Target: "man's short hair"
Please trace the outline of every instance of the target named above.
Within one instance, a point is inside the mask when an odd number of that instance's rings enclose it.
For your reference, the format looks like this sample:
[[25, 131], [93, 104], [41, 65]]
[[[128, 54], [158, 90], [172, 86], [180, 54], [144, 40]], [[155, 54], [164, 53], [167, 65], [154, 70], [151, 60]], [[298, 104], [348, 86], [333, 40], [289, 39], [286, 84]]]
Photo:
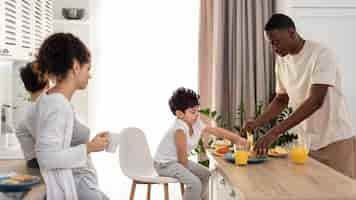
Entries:
[[291, 28], [295, 29], [295, 24], [292, 19], [288, 16], [283, 14], [277, 13], [278, 14], [273, 14], [270, 18], [266, 24], [264, 28], [265, 31], [269, 31], [279, 29], [286, 29]]

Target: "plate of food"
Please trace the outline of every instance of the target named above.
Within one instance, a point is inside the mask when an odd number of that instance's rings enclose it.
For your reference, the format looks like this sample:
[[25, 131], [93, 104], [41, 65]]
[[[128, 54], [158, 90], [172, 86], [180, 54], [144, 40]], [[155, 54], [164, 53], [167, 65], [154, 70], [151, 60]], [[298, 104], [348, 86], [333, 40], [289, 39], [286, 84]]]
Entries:
[[[256, 154], [252, 152], [249, 152], [248, 163], [249, 164], [255, 164], [262, 163], [268, 160], [269, 159], [265, 156], [256, 156]], [[230, 152], [229, 152], [224, 155], [224, 159], [230, 162], [235, 163], [235, 161], [234, 154]]]
[[229, 146], [227, 147], [231, 146], [231, 142], [228, 140], [217, 140], [213, 143], [212, 147], [213, 145], [213, 148], [218, 149], [216, 148], [224, 147]]
[[227, 153], [228, 153], [230, 149], [229, 150], [229, 146], [219, 146], [221, 147], [217, 147], [213, 152], [213, 154], [217, 156], [222, 157]]
[[285, 148], [277, 146], [277, 147], [274, 148], [269, 150], [268, 152], [268, 156], [273, 157], [280, 158], [284, 158], [288, 156], [288, 152]]
[[31, 187], [40, 183], [40, 179], [38, 176], [24, 175], [15, 175], [13, 176], [2, 176], [0, 179], [0, 192], [20, 192], [29, 190]]

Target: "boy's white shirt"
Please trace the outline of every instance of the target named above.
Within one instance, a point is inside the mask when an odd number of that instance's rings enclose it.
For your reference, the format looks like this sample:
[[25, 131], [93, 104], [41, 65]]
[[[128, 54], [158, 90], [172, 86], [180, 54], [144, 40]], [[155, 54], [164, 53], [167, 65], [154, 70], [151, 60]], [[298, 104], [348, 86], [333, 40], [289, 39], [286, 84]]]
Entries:
[[193, 133], [191, 137], [189, 134], [189, 127], [187, 123], [177, 118], [174, 122], [173, 124], [166, 133], [159, 145], [155, 154], [154, 159], [157, 162], [161, 162], [161, 163], [174, 161], [178, 161], [178, 158], [176, 145], [175, 138], [175, 134], [177, 130], [184, 130], [182, 131], [186, 134], [187, 142], [187, 154], [189, 155], [191, 152], [197, 145], [204, 129], [205, 129], [206, 125], [199, 119], [192, 125]]

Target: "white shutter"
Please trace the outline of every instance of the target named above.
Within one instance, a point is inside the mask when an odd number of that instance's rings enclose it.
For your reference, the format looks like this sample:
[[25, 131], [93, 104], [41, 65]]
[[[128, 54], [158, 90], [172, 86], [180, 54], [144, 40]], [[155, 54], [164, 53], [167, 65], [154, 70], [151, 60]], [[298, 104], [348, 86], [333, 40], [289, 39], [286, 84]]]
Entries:
[[32, 55], [32, 36], [33, 38], [32, 29], [33, 29], [32, 22], [32, 1], [30, 0], [19, 0], [18, 5], [18, 16], [19, 20], [18, 31], [18, 46], [17, 50], [19, 54], [18, 57], [26, 59], [30, 59]]
[[53, 32], [53, 0], [0, 0], [0, 59], [5, 58], [15, 60], [32, 60], [34, 55], [38, 50], [44, 39]]
[[18, 7], [16, 0], [1, 0], [0, 3], [0, 56], [4, 58], [12, 58], [15, 54], [18, 43], [17, 35], [18, 33], [17, 27], [18, 23], [17, 7]]
[[50, 35], [53, 33], [53, 0], [43, 0], [43, 24], [44, 26], [43, 39], [45, 39]]
[[34, 32], [33, 45], [35, 52], [37, 52], [42, 42], [43, 36], [42, 37], [43, 31], [43, 24], [42, 15], [43, 17], [42, 10], [42, 0], [34, 0], [33, 11], [33, 22]]

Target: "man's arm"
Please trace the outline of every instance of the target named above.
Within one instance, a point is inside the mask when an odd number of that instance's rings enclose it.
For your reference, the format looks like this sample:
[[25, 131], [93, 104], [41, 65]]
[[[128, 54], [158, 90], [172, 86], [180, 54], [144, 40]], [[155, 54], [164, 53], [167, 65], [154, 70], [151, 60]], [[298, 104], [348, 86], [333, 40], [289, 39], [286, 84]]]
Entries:
[[262, 126], [266, 123], [273, 119], [273, 118], [277, 116], [288, 106], [289, 98], [288, 94], [277, 94], [267, 108], [267, 110], [260, 116], [254, 121], [250, 122], [247, 122], [245, 128], [247, 131], [251, 132], [256, 128]]
[[304, 120], [309, 117], [320, 108], [322, 107], [330, 85], [320, 84], [312, 84], [309, 96], [300, 107], [296, 109], [294, 113], [287, 119], [281, 122], [279, 125], [272, 129], [272, 132], [276, 132], [277, 136], [289, 129], [292, 128]]
[[329, 86], [324, 84], [314, 84], [311, 88], [309, 97], [305, 100], [303, 104], [298, 108], [296, 110], [290, 117], [283, 121], [278, 125], [270, 130], [267, 134], [258, 140], [254, 148], [258, 154], [266, 154], [268, 149], [269, 145], [276, 141], [279, 136], [287, 130], [295, 126], [304, 120], [309, 117], [323, 105]]

